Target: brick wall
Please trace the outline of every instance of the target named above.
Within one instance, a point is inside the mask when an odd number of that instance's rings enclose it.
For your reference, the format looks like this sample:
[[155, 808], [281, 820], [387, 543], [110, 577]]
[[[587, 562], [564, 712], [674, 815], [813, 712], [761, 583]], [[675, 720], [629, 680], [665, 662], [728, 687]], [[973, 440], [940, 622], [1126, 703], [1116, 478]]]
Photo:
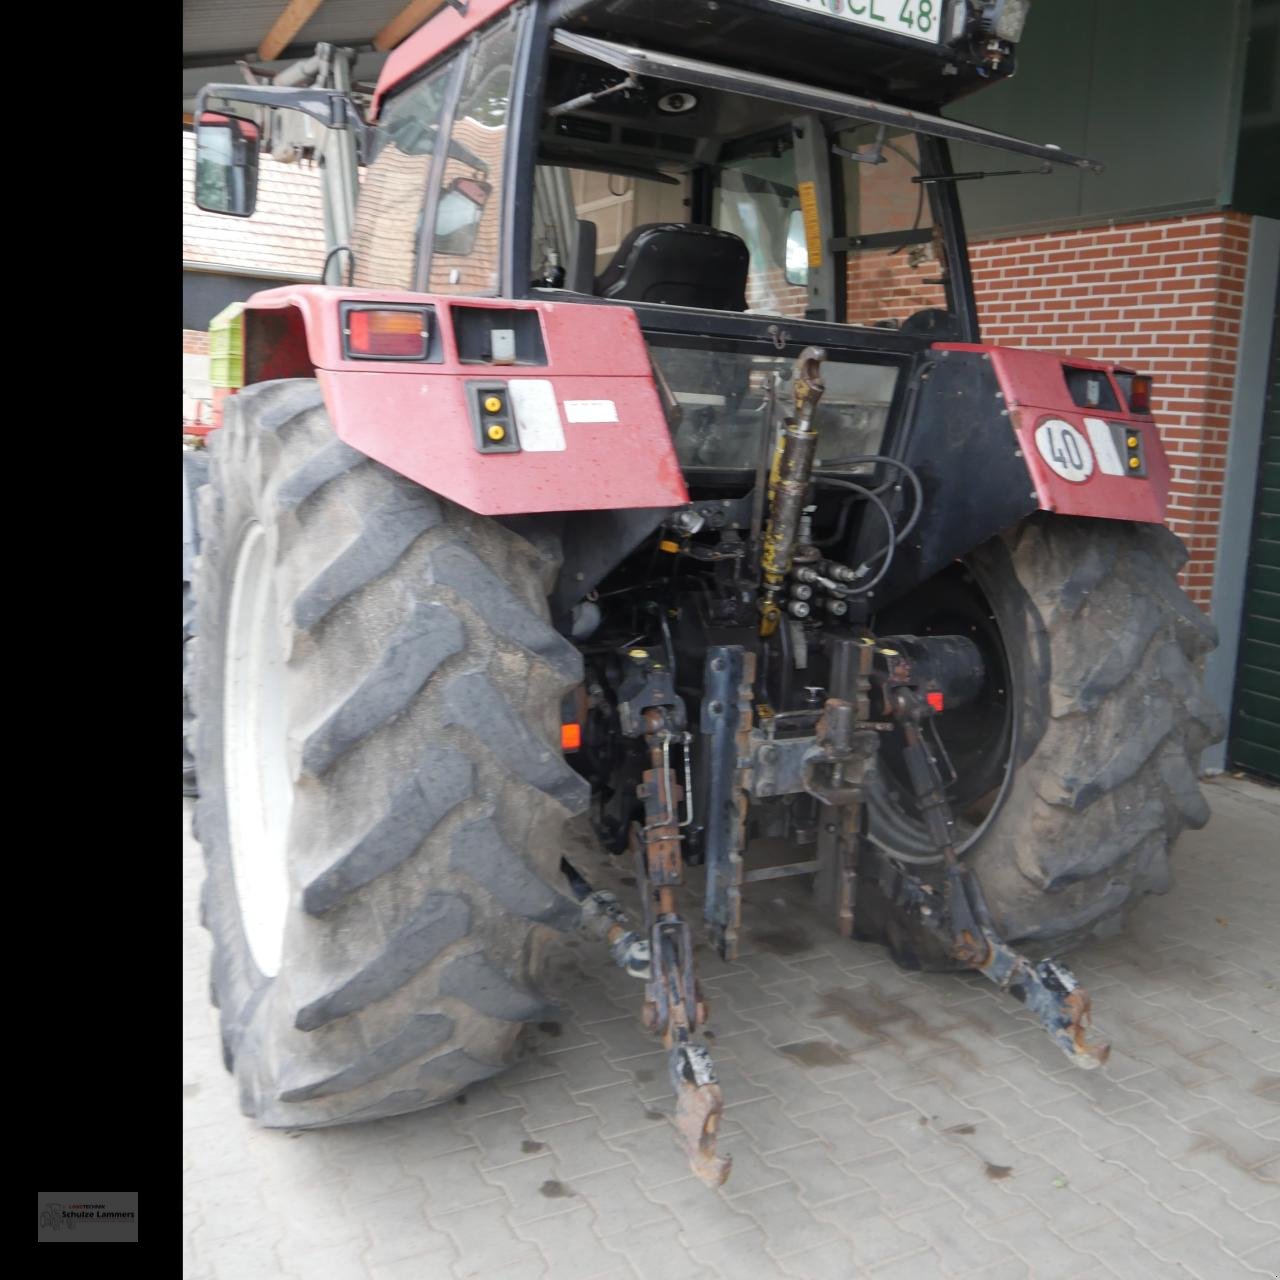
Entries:
[[1225, 213], [983, 241], [970, 247], [984, 341], [1014, 346], [1037, 346], [1126, 364], [1154, 376], [1153, 410], [1172, 464], [1172, 490], [1168, 523], [1187, 543], [1191, 554], [1183, 582], [1191, 597], [1207, 608], [1211, 592], [1251, 220], [1245, 215]]

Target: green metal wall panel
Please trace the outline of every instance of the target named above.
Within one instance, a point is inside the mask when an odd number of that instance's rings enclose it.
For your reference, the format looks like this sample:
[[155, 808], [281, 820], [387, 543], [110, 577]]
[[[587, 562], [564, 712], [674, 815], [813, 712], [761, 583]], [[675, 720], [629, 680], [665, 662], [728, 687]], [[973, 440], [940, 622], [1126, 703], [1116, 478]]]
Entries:
[[1280, 299], [1278, 295], [1273, 334], [1267, 405], [1265, 412], [1254, 527], [1245, 592], [1240, 653], [1228, 755], [1233, 765], [1280, 780]]
[[[1108, 167], [1103, 175], [1068, 174], [985, 180], [962, 185], [962, 197], [971, 235], [1221, 207], [1228, 202], [1232, 183], [1249, 0], [1073, 0], [1072, 4], [1040, 2], [1031, 7], [1015, 77], [954, 105], [948, 113], [988, 127], [1095, 156]], [[958, 168], [1006, 168], [996, 153], [977, 147], [955, 147]]]

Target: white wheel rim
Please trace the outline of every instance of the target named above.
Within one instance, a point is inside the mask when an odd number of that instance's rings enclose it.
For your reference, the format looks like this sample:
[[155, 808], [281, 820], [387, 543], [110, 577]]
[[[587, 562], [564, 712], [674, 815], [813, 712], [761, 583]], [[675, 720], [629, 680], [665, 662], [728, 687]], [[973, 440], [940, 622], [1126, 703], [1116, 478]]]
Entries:
[[244, 933], [255, 964], [265, 976], [274, 976], [280, 967], [289, 894], [285, 843], [294, 794], [286, 752], [287, 734], [285, 687], [286, 662], [280, 640], [270, 544], [263, 526], [253, 522], [244, 535], [235, 564], [226, 645], [224, 717], [224, 763], [232, 868]]

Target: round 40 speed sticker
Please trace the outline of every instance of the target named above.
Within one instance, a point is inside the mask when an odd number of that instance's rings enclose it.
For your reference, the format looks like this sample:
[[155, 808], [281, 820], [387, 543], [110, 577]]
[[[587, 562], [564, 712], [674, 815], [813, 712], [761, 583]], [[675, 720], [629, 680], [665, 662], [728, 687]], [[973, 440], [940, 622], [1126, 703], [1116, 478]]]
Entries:
[[1093, 474], [1094, 458], [1088, 439], [1069, 423], [1059, 419], [1048, 419], [1038, 426], [1035, 433], [1035, 442], [1038, 452], [1050, 468], [1060, 477], [1071, 482], [1083, 482]]

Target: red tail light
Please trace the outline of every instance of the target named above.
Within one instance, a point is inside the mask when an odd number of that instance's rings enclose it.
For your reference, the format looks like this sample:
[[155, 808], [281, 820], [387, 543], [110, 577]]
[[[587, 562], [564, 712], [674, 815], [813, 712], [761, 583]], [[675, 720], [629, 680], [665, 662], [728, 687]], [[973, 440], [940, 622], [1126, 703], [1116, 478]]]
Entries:
[[420, 360], [426, 358], [430, 329], [430, 317], [427, 309], [351, 309], [346, 314], [345, 353], [351, 357]]
[[1136, 414], [1149, 414], [1151, 410], [1150, 396], [1151, 398], [1152, 381], [1149, 376], [1141, 375], [1133, 375], [1128, 391], [1129, 412]]

